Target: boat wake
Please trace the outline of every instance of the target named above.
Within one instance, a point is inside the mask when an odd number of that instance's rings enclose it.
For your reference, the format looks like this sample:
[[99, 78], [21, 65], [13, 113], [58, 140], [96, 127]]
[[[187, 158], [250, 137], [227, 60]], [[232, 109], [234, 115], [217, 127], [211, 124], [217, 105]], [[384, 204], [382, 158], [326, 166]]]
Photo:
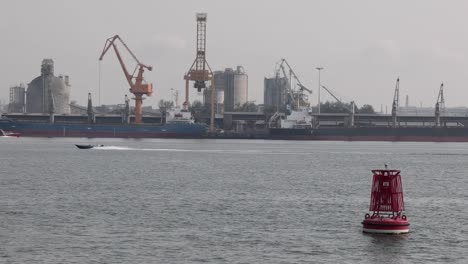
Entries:
[[208, 153], [231, 154], [256, 154], [269, 155], [267, 154], [274, 155], [301, 155], [307, 153], [299, 152], [295, 152], [272, 150], [236, 150], [214, 149], [188, 149], [166, 148], [138, 148], [118, 146], [95, 146], [92, 150], [115, 150], [124, 151], [122, 150], [131, 151], [136, 151], [159, 152], [176, 152], [199, 153]]
[[214, 149], [210, 150], [185, 149], [165, 148], [136, 148], [117, 146], [96, 146], [92, 148], [95, 150], [120, 150], [141, 151], [145, 151], [166, 152], [194, 152], [215, 153], [262, 153], [262, 151], [252, 150], [218, 150]]
[[138, 149], [133, 149], [128, 147], [114, 146], [96, 146], [91, 149], [98, 150], [136, 150]]
[[431, 156], [468, 156], [468, 153], [412, 153], [409, 155], [414, 155]]

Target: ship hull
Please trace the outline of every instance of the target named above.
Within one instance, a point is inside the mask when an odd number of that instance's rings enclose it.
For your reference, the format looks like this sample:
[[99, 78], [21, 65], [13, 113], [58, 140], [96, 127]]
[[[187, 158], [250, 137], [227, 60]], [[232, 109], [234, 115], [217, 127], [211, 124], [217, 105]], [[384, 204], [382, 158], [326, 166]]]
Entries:
[[359, 128], [329, 128], [307, 129], [288, 129], [274, 128], [270, 129], [270, 139], [276, 139], [299, 140], [319, 140], [342, 141], [402, 141], [425, 142], [468, 142], [468, 128], [462, 127], [455, 127], [451, 128], [443, 127], [439, 128], [431, 127], [402, 127], [398, 128], [376, 127], [363, 127]]
[[202, 124], [186, 123], [188, 124], [173, 124], [151, 125], [101, 125], [79, 124], [54, 124], [44, 123], [24, 122], [8, 120], [2, 120], [0, 123], [0, 129], [7, 131], [13, 131], [27, 137], [77, 137], [100, 138], [201, 138], [206, 134], [207, 126]]

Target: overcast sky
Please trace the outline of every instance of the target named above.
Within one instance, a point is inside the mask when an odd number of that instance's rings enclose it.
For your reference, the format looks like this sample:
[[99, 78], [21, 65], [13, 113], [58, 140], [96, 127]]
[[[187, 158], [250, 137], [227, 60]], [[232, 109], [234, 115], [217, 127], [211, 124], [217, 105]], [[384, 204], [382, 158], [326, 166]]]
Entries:
[[[312, 103], [317, 104], [318, 65], [325, 68], [322, 72], [322, 84], [331, 88], [345, 100], [354, 100], [359, 104], [370, 103], [379, 111], [381, 104], [391, 106], [396, 77], [400, 77], [400, 103], [404, 105], [404, 96], [409, 95], [410, 105], [432, 106], [435, 102], [440, 84], [445, 83], [446, 106], [468, 106], [468, 1], [456, 1], [404, 0], [384, 1], [369, 0], [277, 1], [240, 0], [234, 1], [209, 0], [133, 1], [112, 0], [107, 1], [85, 0], [68, 1], [62, 0], [2, 1], [0, 12], [0, 29], [2, 41], [0, 51], [0, 98], [7, 101], [9, 87], [21, 83], [28, 83], [40, 73], [40, 65], [43, 58], [54, 58], [56, 74], [69, 74], [72, 85], [71, 98], [81, 104], [86, 104], [87, 93], [92, 91], [96, 105], [99, 83], [99, 66], [98, 59], [106, 38], [119, 33], [142, 62], [154, 66], [154, 71], [146, 73], [146, 79], [153, 83], [155, 92], [144, 104], [156, 106], [158, 99], [171, 99], [170, 88], [184, 90], [183, 76], [195, 58], [196, 12], [208, 12], [207, 37], [207, 60], [214, 71], [242, 64], [249, 76], [249, 100], [263, 101], [263, 78], [273, 76], [276, 63], [283, 57], [287, 59], [303, 83], [314, 91]], [[108, 53], [101, 65], [101, 104], [121, 103], [128, 87], [114, 53]], [[322, 92], [323, 99], [331, 99]], [[128, 60], [131, 69], [135, 66]], [[192, 96], [197, 91], [191, 88]]]

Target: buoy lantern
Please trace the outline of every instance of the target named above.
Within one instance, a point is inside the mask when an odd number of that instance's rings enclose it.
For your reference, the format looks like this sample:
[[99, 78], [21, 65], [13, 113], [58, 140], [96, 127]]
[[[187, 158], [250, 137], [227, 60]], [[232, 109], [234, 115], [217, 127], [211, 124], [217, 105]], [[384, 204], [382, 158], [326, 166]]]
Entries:
[[403, 234], [409, 232], [409, 225], [410, 225], [404, 212], [403, 190], [400, 172], [399, 170], [387, 170], [387, 166], [385, 166], [385, 170], [372, 170], [373, 174], [373, 180], [372, 184], [370, 206], [369, 210], [372, 214], [367, 213], [364, 220], [362, 222], [363, 228], [363, 232], [368, 233], [395, 234]]

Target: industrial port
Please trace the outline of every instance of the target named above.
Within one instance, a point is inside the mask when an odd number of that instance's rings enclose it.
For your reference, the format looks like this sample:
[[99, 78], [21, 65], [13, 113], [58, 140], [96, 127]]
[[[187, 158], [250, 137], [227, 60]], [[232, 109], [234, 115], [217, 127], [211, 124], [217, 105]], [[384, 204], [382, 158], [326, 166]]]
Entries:
[[[222, 70], [212, 70], [207, 60], [207, 13], [196, 13], [195, 57], [187, 72], [181, 75], [185, 81], [185, 89], [183, 93], [183, 102], [179, 104], [179, 91], [173, 91], [173, 100], [161, 100], [159, 109], [143, 105], [143, 99], [153, 94], [153, 84], [145, 79], [145, 71], [152, 71], [153, 67], [140, 61], [122, 36], [115, 35], [106, 39], [99, 61], [115, 53], [135, 103], [133, 107], [127, 94], [122, 94], [122, 103], [94, 106], [92, 93], [88, 93], [88, 106], [82, 106], [69, 99], [72, 90], [71, 79], [68, 75], [56, 76], [54, 60], [50, 58], [43, 59], [40, 68], [40, 75], [26, 85], [22, 84], [10, 88], [9, 104], [5, 107], [2, 119], [21, 124], [50, 124], [44, 131], [34, 131], [30, 126], [19, 132], [27, 136], [140, 137], [169, 137], [252, 138], [359, 140], [417, 140], [422, 137], [424, 141], [468, 141], [468, 109], [449, 109], [445, 107], [444, 87], [441, 83], [433, 108], [415, 108], [409, 106], [407, 96], [405, 105], [400, 105], [400, 79], [396, 80], [394, 89], [391, 84], [385, 84], [394, 91], [391, 110], [384, 112], [383, 107], [377, 113], [370, 104], [358, 106], [356, 102], [342, 100], [327, 86], [320, 82], [321, 67], [316, 68], [319, 77], [318, 88], [306, 87], [297, 75], [291, 64], [284, 58], [280, 58], [275, 66], [274, 77], [264, 77], [264, 104], [255, 104], [253, 100], [249, 100], [248, 72], [240, 65]], [[185, 127], [167, 131], [165, 124], [190, 124], [192, 128], [199, 124], [194, 135]], [[129, 69], [122, 58], [123, 54], [131, 57], [136, 65], [135, 69]], [[320, 102], [320, 92], [329, 94], [335, 101]], [[191, 100], [190, 93], [203, 93], [203, 102]], [[80, 125], [96, 132], [87, 134], [82, 128], [79, 133], [73, 130]], [[16, 123], [4, 123], [3, 129], [15, 130]], [[318, 95], [318, 105], [311, 105], [310, 97]], [[142, 127], [148, 130], [144, 135], [139, 134]], [[201, 126], [208, 129], [201, 132]], [[158, 127], [154, 131], [149, 127]], [[127, 126], [123, 131], [120, 126]]]

